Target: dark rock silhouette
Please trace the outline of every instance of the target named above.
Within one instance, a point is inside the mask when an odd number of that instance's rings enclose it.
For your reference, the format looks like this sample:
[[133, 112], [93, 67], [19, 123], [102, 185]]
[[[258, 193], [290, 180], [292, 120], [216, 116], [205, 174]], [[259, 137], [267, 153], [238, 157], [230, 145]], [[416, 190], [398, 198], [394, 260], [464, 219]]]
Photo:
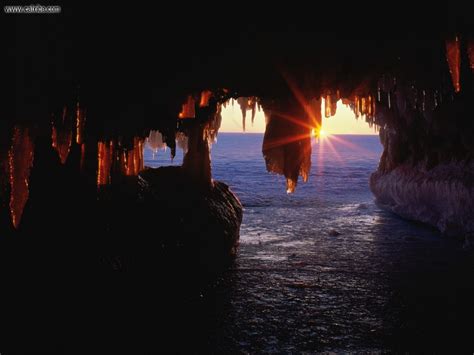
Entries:
[[212, 271], [212, 265], [227, 264], [236, 253], [239, 237], [240, 224], [242, 219], [242, 207], [238, 199], [230, 190], [226, 184], [218, 181], [213, 181], [211, 186], [203, 187], [195, 182], [181, 167], [163, 167], [155, 169], [149, 168], [141, 172], [138, 177], [140, 202], [144, 211], [143, 224], [150, 223], [145, 229], [152, 229], [157, 220], [165, 221], [172, 233], [157, 233], [156, 238], [160, 238], [163, 242], [162, 246], [179, 254], [192, 255], [190, 259], [197, 258]]

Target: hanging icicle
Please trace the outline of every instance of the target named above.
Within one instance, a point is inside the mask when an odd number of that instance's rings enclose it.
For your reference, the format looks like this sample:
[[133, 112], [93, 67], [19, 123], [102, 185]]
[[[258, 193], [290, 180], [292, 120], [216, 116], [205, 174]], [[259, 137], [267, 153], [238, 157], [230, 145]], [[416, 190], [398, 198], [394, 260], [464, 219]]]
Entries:
[[181, 119], [191, 118], [195, 118], [195, 103], [194, 99], [190, 94], [187, 98], [186, 102], [182, 105], [182, 109], [178, 116]]
[[18, 228], [21, 220], [24, 208], [29, 197], [29, 184], [30, 172], [33, 165], [34, 155], [34, 144], [30, 136], [30, 133], [28, 128], [15, 127], [13, 131], [12, 143], [8, 155], [8, 164], [10, 188], [10, 200], [9, 204], [13, 227]]
[[456, 93], [461, 90], [460, 83], [460, 45], [459, 38], [456, 36], [454, 40], [446, 40], [446, 54], [453, 85], [454, 89]]

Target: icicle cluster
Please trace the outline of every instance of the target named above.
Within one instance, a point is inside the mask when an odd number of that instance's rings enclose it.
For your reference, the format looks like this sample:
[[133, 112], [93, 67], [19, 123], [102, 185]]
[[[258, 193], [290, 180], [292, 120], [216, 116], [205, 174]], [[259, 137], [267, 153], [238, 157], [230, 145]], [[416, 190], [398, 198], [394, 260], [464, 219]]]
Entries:
[[136, 176], [144, 168], [143, 145], [143, 139], [139, 137], [133, 137], [133, 148], [129, 149], [125, 148], [118, 141], [117, 143], [112, 140], [108, 141], [99, 141], [98, 145], [97, 162], [98, 160], [97, 175], [97, 186], [111, 184], [113, 176]]

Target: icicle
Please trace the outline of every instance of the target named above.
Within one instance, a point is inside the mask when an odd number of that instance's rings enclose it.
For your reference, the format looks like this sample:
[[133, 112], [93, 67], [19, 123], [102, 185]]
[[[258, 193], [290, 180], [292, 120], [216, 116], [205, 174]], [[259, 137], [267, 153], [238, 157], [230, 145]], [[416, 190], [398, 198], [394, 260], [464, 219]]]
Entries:
[[315, 98], [310, 101], [310, 110], [311, 114], [310, 116], [311, 122], [311, 126], [315, 127], [316, 129], [322, 125], [322, 99], [320, 98]]
[[194, 98], [190, 95], [189, 95], [186, 102], [182, 105], [182, 109], [178, 116], [180, 119], [191, 118], [195, 118], [195, 103]]
[[133, 149], [123, 152], [121, 162], [120, 160], [121, 172], [126, 176], [136, 176], [142, 170], [144, 165], [143, 158], [143, 141], [138, 137], [134, 137], [134, 142]]
[[473, 72], [474, 70], [474, 40], [470, 39], [468, 45], [468, 54], [470, 62], [470, 67]]
[[390, 92], [387, 93], [388, 97], [388, 108], [391, 109], [391, 97]]
[[331, 97], [330, 95], [326, 95], [325, 100], [325, 117], [327, 118], [331, 117]]
[[183, 155], [187, 153], [188, 149], [188, 140], [187, 136], [183, 133], [181, 132], [177, 132], [176, 134], [176, 138], [175, 138], [177, 146], [181, 149], [183, 150]]
[[82, 143], [81, 145], [81, 149], [80, 166], [80, 170], [82, 171], [84, 170], [85, 160], [86, 147], [85, 143]]
[[83, 133], [85, 121], [85, 117], [84, 110], [80, 108], [80, 106], [79, 102], [77, 102], [76, 111], [76, 137], [75, 139], [77, 144], [82, 144], [83, 142]]
[[454, 90], [455, 92], [459, 92], [461, 88], [460, 87], [460, 47], [459, 38], [456, 36], [454, 40], [446, 40], [446, 54], [450, 72], [451, 74]]
[[307, 182], [308, 180], [311, 168], [311, 163], [310, 154], [305, 154], [302, 160], [301, 166], [300, 167], [299, 174], [302, 178], [303, 182]]
[[296, 181], [290, 178], [288, 178], [286, 179], [286, 183], [287, 191], [286, 189], [287, 194], [290, 194], [294, 192], [296, 187]]
[[381, 100], [381, 90], [379, 85], [377, 88], [377, 99], [378, 97], [377, 101], [380, 102]]
[[109, 184], [110, 180], [110, 173], [113, 159], [114, 146], [112, 140], [108, 143], [98, 141], [98, 158], [97, 181], [97, 186]]
[[242, 123], [243, 131], [247, 130], [246, 129], [246, 113], [249, 107], [249, 99], [245, 97], [240, 97], [237, 99], [237, 103], [239, 104], [242, 114]]
[[337, 107], [337, 102], [338, 100], [336, 95], [333, 94], [329, 97], [331, 97], [330, 107], [331, 111], [331, 116], [335, 116], [336, 115]]
[[13, 133], [12, 142], [8, 155], [8, 164], [10, 188], [10, 200], [9, 204], [13, 226], [17, 229], [20, 223], [25, 205], [29, 197], [29, 184], [30, 172], [33, 165], [34, 155], [34, 144], [29, 134], [29, 130], [27, 128], [23, 129], [15, 126]]
[[354, 111], [356, 119], [358, 119], [360, 115], [359, 106], [359, 97], [356, 95], [354, 99]]
[[208, 120], [204, 128], [203, 133], [203, 139], [207, 141], [208, 145], [210, 146], [217, 141], [218, 130], [219, 130], [222, 120], [222, 114], [221, 116], [222, 109], [220, 103], [217, 107], [217, 108], [216, 112], [212, 119]]
[[254, 97], [252, 97], [251, 102], [251, 122], [253, 126], [254, 122], [254, 121], [257, 109], [257, 99]]
[[163, 141], [163, 137], [161, 133], [157, 130], [150, 130], [149, 136], [146, 139], [146, 145], [153, 151], [153, 155], [157, 154], [159, 150], [165, 149], [167, 144]]
[[52, 142], [52, 146], [57, 152], [59, 156], [61, 163], [65, 164], [71, 148], [73, 138], [72, 137], [73, 133], [72, 132], [72, 127], [68, 127], [65, 121], [66, 117], [63, 113], [63, 121], [60, 127], [57, 128], [53, 121], [52, 126], [52, 132], [51, 136]]
[[[287, 193], [292, 193], [295, 189], [299, 176], [301, 176], [305, 182], [308, 178], [311, 165], [311, 139], [309, 127], [314, 127], [319, 120], [316, 107], [315, 112], [311, 112], [311, 103], [304, 107], [295, 100], [275, 103], [265, 102], [263, 106], [264, 113], [269, 116], [263, 141], [262, 150], [267, 170], [272, 173], [284, 175], [286, 179], [286, 187]], [[321, 100], [315, 100], [315, 103], [319, 102], [319, 115], [321, 115]], [[287, 117], [296, 118], [288, 121]], [[301, 125], [294, 121], [295, 120], [301, 121]]]
[[201, 92], [200, 104], [199, 105], [202, 109], [202, 107], [206, 107], [209, 105], [209, 101], [212, 95], [212, 92], [208, 90], [206, 90]]

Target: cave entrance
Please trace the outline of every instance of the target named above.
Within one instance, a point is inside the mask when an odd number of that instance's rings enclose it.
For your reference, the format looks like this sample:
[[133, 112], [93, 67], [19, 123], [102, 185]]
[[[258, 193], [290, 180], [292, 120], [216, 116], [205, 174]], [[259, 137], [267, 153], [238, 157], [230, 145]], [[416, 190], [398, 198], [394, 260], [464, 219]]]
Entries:
[[[266, 165], [267, 171], [285, 176], [288, 194], [294, 192], [299, 175], [306, 182], [311, 174], [311, 164], [317, 175], [323, 173], [325, 165], [330, 161], [338, 161], [345, 164], [356, 164], [361, 161], [361, 156], [366, 156], [369, 160], [376, 161], [382, 152], [378, 137], [377, 126], [372, 123], [362, 111], [357, 109], [357, 102], [340, 99], [335, 100], [328, 96], [311, 102], [318, 118], [308, 123], [300, 124], [297, 118], [283, 115], [278, 117], [288, 125], [283, 128], [289, 130], [296, 126], [303, 129], [292, 135], [287, 135], [282, 137], [272, 137], [275, 129], [270, 122], [275, 119], [275, 110], [270, 109], [264, 110], [264, 104], [258, 97], [246, 97], [232, 98], [221, 104], [211, 126], [219, 131], [219, 138], [216, 133], [208, 144], [215, 145], [211, 151], [214, 171], [222, 160], [229, 170], [233, 164], [238, 164], [244, 159], [252, 157], [254, 163], [260, 163], [260, 168]], [[176, 136], [176, 155], [170, 160], [170, 153], [159, 131], [150, 131], [144, 145], [144, 165], [151, 167], [170, 165], [181, 165], [188, 150], [188, 137], [179, 131]], [[298, 166], [290, 166], [292, 173], [286, 166], [292, 159]], [[266, 173], [268, 180], [273, 178]], [[277, 136], [279, 127], [275, 131]]]

